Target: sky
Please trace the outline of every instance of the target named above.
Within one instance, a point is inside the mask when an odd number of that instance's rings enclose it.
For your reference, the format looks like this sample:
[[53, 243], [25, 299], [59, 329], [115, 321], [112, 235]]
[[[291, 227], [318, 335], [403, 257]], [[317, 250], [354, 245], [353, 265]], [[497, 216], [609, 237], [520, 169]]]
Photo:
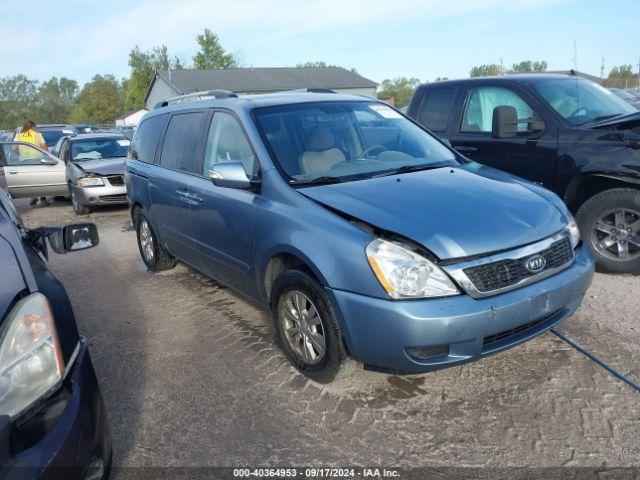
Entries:
[[96, 74], [113, 74], [119, 78], [129, 76], [128, 53], [136, 45], [145, 50], [161, 44], [167, 45], [171, 54], [190, 60], [197, 46], [194, 38], [207, 27], [218, 34], [224, 48], [238, 55], [244, 67], [281, 67], [314, 60], [356, 69], [364, 76], [378, 82], [384, 79], [405, 76], [431, 82], [437, 77], [464, 78], [474, 65], [503, 62], [506, 68], [524, 59], [548, 61], [550, 71], [574, 68], [574, 41], [576, 46], [578, 70], [600, 76], [603, 56], [605, 60], [605, 75], [613, 65], [632, 64], [637, 71], [640, 58], [640, 0], [385, 0], [224, 0], [112, 0], [103, 2], [82, 0], [17, 2], [4, 0], [0, 20], [0, 78], [21, 73], [38, 80], [64, 76], [75, 79], [82, 84]]

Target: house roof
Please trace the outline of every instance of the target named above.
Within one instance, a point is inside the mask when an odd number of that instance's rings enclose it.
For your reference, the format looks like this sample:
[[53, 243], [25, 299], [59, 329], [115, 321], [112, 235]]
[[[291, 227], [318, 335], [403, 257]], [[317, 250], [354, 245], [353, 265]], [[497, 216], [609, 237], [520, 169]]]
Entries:
[[312, 67], [286, 68], [247, 68], [202, 70], [190, 69], [185, 69], [166, 71], [158, 71], [150, 85], [146, 97], [148, 97], [157, 76], [161, 77], [181, 94], [214, 89], [222, 89], [242, 93], [255, 93], [281, 91], [308, 88], [376, 88], [378, 84], [358, 74], [340, 67]]

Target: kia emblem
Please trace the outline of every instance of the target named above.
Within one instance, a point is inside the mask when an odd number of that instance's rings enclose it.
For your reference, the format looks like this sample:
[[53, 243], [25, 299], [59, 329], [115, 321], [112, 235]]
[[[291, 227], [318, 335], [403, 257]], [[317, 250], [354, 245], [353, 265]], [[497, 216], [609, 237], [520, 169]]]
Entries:
[[531, 273], [538, 273], [545, 269], [547, 262], [544, 256], [540, 255], [541, 254], [537, 254], [530, 257], [526, 260], [524, 265], [527, 270]]

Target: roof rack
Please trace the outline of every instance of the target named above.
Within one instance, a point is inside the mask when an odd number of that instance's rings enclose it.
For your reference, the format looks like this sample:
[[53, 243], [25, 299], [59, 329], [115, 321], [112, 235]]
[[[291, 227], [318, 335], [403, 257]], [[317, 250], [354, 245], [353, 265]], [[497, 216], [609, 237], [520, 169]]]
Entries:
[[334, 90], [329, 88], [315, 87], [311, 87], [313, 88], [304, 88], [293, 90], [293, 92], [298, 92], [317, 93], [338, 93]]
[[224, 98], [236, 98], [237, 94], [228, 90], [217, 89], [205, 91], [195, 92], [170, 98], [160, 102], [155, 105], [154, 109], [165, 107], [171, 104], [177, 104], [184, 103], [195, 100], [201, 100], [213, 98], [217, 99]]

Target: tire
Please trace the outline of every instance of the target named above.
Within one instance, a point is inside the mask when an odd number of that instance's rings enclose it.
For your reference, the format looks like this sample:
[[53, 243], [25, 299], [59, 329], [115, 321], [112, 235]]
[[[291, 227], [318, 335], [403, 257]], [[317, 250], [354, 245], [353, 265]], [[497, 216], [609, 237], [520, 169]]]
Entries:
[[74, 212], [77, 215], [85, 215], [89, 214], [91, 210], [88, 206], [83, 205], [79, 203], [75, 194], [73, 190], [71, 190], [71, 199]]
[[159, 243], [155, 234], [147, 218], [143, 212], [140, 211], [136, 217], [136, 231], [140, 255], [146, 267], [151, 271], [157, 272], [174, 268], [177, 263], [176, 259]]
[[[596, 258], [596, 269], [601, 272], [639, 274], [640, 270], [640, 190], [624, 188], [606, 190], [592, 197], [581, 206], [576, 215], [576, 220], [578, 224], [583, 241], [590, 247]], [[621, 221], [623, 228], [619, 229]]]
[[[289, 270], [280, 275], [274, 283], [271, 297], [273, 319], [283, 351], [289, 360], [302, 374], [319, 383], [331, 383], [345, 368], [348, 363], [347, 355], [343, 344], [336, 313], [323, 288], [308, 274], [299, 270]], [[324, 352], [313, 359], [305, 344], [310, 346], [317, 355], [320, 351], [311, 340], [312, 336], [316, 343], [320, 335], [324, 341]], [[300, 316], [295, 308], [294, 297], [300, 294], [306, 298], [301, 302], [302, 320], [305, 324], [300, 323]], [[299, 334], [291, 333], [297, 326]], [[312, 314], [315, 309], [317, 316]], [[289, 317], [284, 313], [289, 311]]]

